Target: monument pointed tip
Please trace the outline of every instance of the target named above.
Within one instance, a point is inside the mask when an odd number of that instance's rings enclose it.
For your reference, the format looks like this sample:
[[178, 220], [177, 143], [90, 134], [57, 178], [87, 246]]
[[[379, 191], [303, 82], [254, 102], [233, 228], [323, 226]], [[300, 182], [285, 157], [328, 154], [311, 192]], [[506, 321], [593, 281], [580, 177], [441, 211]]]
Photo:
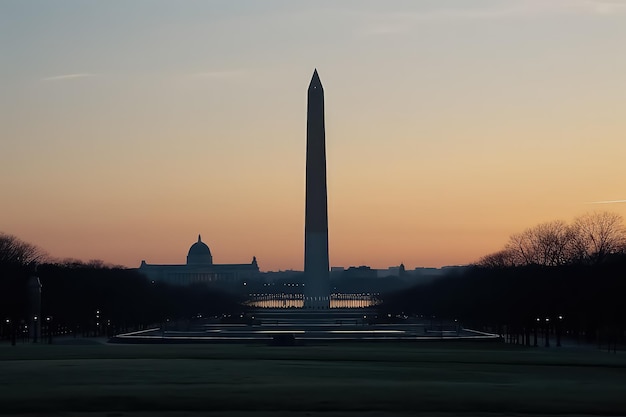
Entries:
[[201, 236], [199, 233], [198, 238], [198, 242], [201, 242]]
[[322, 87], [320, 79], [316, 68], [315, 67], [314, 71], [310, 84], [309, 88], [313, 88]]

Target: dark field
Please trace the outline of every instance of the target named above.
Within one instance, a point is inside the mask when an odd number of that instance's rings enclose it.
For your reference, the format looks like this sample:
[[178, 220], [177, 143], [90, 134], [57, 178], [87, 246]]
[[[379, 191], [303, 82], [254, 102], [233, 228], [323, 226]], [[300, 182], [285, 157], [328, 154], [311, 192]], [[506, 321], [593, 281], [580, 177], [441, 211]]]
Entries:
[[184, 416], [206, 415], [245, 416], [295, 415], [380, 416], [411, 414], [436, 415], [626, 415], [626, 355], [590, 350], [528, 349], [502, 345], [440, 344], [354, 344], [321, 346], [275, 347], [256, 345], [117, 345], [93, 344], [80, 346], [42, 345], [0, 345], [0, 413], [9, 414], [83, 415], [88, 411], [98, 416], [155, 415]]

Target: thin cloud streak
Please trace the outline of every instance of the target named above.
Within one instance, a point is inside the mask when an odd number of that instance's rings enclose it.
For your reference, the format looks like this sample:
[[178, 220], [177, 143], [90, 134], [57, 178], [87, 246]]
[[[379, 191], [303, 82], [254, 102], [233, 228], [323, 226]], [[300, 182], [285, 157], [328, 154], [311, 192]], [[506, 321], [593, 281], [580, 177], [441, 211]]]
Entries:
[[382, 35], [402, 33], [406, 32], [413, 28], [417, 22], [430, 21], [434, 22], [484, 20], [493, 20], [507, 18], [525, 18], [539, 16], [567, 14], [589, 14], [603, 16], [612, 15], [626, 12], [626, 1], [616, 0], [523, 0], [525, 1], [508, 2], [497, 7], [475, 8], [444, 8], [411, 12], [404, 12], [384, 14], [365, 14], [369, 19], [377, 21], [364, 30], [363, 35]]
[[71, 74], [67, 74], [47, 77], [41, 79], [41, 81], [54, 81], [67, 80], [81, 78], [93, 77], [97, 76], [97, 74], [87, 73], [75, 73]]
[[586, 204], [613, 204], [626, 203], [626, 200], [607, 200], [605, 201], [599, 201], [589, 202]]

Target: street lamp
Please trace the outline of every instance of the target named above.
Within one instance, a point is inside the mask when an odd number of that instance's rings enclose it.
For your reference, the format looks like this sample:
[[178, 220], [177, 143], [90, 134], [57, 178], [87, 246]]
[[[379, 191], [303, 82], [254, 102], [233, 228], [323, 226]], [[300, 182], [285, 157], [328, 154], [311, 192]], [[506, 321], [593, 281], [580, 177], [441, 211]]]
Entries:
[[534, 347], [537, 347], [538, 345], [538, 328], [540, 324], [540, 318], [536, 318], [536, 324], [534, 328]]
[[47, 317], [46, 318], [47, 327], [48, 339], [48, 343], [51, 344], [52, 344], [52, 318], [53, 317], [49, 316]]
[[15, 330], [11, 321], [8, 317], [6, 320], [7, 327], [10, 334], [11, 342], [11, 343], [14, 347], [16, 343], [16, 335]]
[[38, 317], [36, 314], [33, 318], [33, 343], [37, 343], [38, 341], [38, 328], [39, 330], [38, 323]]
[[558, 316], [558, 320], [556, 324], [556, 333], [557, 347], [561, 347], [561, 337], [562, 325], [563, 317], [564, 316], [560, 315]]

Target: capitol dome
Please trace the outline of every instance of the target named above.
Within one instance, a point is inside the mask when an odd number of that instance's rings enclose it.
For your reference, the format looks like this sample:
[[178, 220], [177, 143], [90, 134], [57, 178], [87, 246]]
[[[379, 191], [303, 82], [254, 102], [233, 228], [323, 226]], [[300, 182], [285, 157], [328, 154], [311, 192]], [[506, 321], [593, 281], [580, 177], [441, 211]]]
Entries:
[[209, 247], [205, 243], [201, 241], [201, 235], [198, 236], [198, 241], [196, 242], [190, 247], [187, 258], [187, 265], [212, 265], [212, 256]]

